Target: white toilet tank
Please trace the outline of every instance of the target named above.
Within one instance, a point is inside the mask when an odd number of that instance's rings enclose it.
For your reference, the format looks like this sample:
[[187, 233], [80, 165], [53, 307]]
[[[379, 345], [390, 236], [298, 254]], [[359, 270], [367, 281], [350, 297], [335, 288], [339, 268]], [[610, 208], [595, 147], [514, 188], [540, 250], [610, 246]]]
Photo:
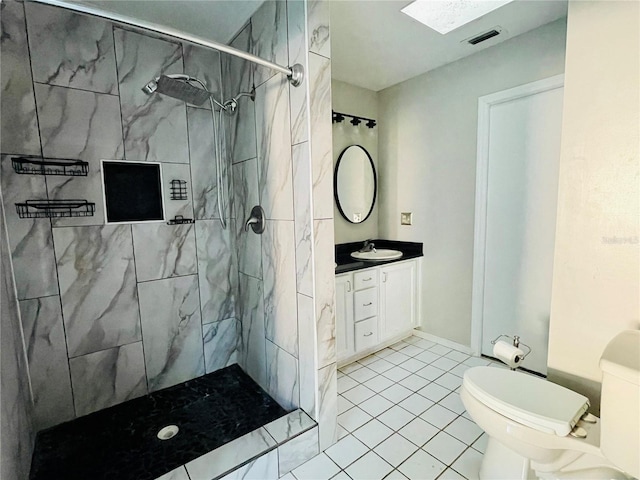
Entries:
[[605, 349], [600, 361], [600, 367], [603, 372], [601, 399], [601, 449], [604, 455], [618, 467], [636, 478], [640, 478], [640, 331], [624, 331], [612, 339]]

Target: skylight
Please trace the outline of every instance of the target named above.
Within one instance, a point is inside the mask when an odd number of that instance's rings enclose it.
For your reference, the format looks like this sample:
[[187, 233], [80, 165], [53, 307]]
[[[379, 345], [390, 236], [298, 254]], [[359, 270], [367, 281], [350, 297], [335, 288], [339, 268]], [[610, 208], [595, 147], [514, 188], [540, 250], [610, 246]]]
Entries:
[[481, 17], [498, 8], [513, 1], [514, 0], [416, 0], [401, 10], [401, 11], [436, 31], [442, 34], [448, 33], [476, 19]]

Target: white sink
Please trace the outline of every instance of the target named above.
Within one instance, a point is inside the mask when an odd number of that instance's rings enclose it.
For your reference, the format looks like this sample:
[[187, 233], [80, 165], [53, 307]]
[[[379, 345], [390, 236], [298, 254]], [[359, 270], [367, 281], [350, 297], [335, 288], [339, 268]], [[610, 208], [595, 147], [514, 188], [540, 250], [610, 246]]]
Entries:
[[402, 257], [403, 253], [401, 251], [389, 249], [377, 249], [372, 251], [366, 252], [362, 252], [358, 251], [351, 253], [351, 257], [359, 260], [368, 261], [382, 261], [396, 259]]

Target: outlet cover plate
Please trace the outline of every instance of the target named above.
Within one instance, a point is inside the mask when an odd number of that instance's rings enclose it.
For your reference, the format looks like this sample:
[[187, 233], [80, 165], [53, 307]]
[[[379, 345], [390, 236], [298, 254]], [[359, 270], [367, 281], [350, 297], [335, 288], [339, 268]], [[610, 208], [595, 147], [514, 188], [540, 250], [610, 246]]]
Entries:
[[401, 225], [412, 225], [412, 212], [401, 212]]

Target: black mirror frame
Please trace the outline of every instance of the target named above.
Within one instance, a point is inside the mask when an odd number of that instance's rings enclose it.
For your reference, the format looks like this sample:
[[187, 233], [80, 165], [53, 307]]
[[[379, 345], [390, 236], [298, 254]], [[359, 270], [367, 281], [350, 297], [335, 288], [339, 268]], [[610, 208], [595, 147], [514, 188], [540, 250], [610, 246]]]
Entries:
[[[355, 145], [350, 145], [343, 149], [338, 158], [334, 172], [334, 198], [339, 211], [343, 218], [350, 223], [357, 225], [365, 222], [370, 216], [374, 208], [377, 197], [377, 172], [372, 158], [367, 150], [362, 145], [354, 144]], [[339, 200], [337, 186], [339, 167], [344, 154], [350, 147], [358, 147], [363, 150], [369, 160], [372, 169], [374, 182], [374, 188], [373, 197], [370, 208], [366, 216], [362, 220], [361, 222], [354, 222], [348, 218], [343, 210]]]

